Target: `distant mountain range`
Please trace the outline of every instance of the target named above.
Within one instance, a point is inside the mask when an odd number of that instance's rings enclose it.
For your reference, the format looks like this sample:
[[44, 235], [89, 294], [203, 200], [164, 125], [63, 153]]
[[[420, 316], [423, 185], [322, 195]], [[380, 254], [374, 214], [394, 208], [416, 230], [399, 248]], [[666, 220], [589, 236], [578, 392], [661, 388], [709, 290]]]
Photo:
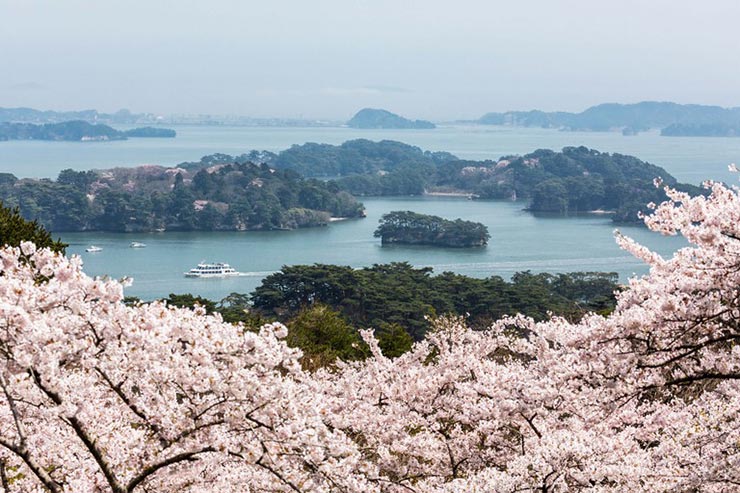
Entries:
[[[575, 131], [621, 131], [626, 135], [633, 135], [649, 129], [660, 129], [663, 136], [692, 136], [725, 137], [740, 136], [740, 107], [727, 108], [716, 106], [646, 101], [633, 104], [607, 103], [593, 106], [579, 113], [557, 111], [547, 112], [538, 110], [497, 112], [487, 113], [477, 120], [465, 122], [487, 125], [500, 125], [551, 128]], [[148, 113], [133, 113], [125, 109], [112, 113], [103, 113], [93, 109], [76, 111], [55, 111], [26, 108], [0, 108], [0, 123], [48, 124], [81, 121], [96, 124], [188, 124], [211, 125], [264, 126], [277, 127], [292, 126], [327, 127], [340, 126], [341, 122], [335, 121], [207, 115], [174, 115], [163, 117]], [[367, 129], [435, 129], [435, 124], [426, 120], [412, 120], [383, 109], [365, 108], [356, 113], [346, 124], [350, 128]]]
[[411, 120], [382, 109], [364, 108], [355, 114], [352, 119], [347, 122], [347, 126], [352, 128], [369, 129], [432, 129], [436, 128], [434, 123], [424, 120]]
[[626, 134], [632, 134], [652, 128], [664, 129], [662, 134], [676, 136], [727, 136], [740, 135], [740, 107], [726, 108], [715, 106], [646, 101], [634, 104], [607, 103], [591, 107], [580, 113], [531, 111], [510, 111], [502, 113], [487, 113], [476, 122], [482, 124], [553, 128], [568, 130], [602, 131], [619, 130]]
[[40, 110], [22, 107], [18, 108], [0, 108], [0, 122], [29, 123], [58, 123], [76, 120], [92, 123], [123, 124], [152, 123], [156, 122], [158, 117], [153, 114], [145, 113], [135, 114], [126, 109], [122, 109], [114, 113], [109, 114], [99, 112], [93, 109], [76, 111], [64, 111]]
[[170, 124], [224, 126], [277, 127], [334, 127], [339, 126], [344, 122], [299, 118], [259, 118], [244, 116], [232, 115], [188, 114], [175, 114], [164, 116], [151, 113], [133, 113], [125, 109], [120, 110], [114, 113], [103, 113], [93, 109], [76, 111], [62, 111], [40, 110], [29, 108], [0, 108], [0, 122], [45, 124], [46, 123], [59, 123], [71, 121], [85, 121], [89, 123], [114, 125], [121, 124], [131, 125], [136, 124]]
[[44, 124], [0, 122], [0, 141], [15, 140], [40, 140], [63, 141], [94, 141], [125, 140], [130, 137], [149, 138], [174, 138], [176, 134], [175, 130], [157, 127], [142, 127], [121, 131], [104, 124], [93, 124], [80, 120], [57, 123], [48, 123]]

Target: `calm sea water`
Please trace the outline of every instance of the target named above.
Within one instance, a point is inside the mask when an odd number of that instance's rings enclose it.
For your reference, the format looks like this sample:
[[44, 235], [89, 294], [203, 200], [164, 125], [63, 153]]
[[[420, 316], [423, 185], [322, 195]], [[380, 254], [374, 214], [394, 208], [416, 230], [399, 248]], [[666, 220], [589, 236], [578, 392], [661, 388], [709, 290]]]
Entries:
[[446, 126], [431, 130], [362, 130], [346, 128], [285, 128], [206, 126], [172, 126], [179, 133], [175, 139], [134, 139], [110, 142], [62, 142], [20, 141], [0, 142], [0, 172], [10, 172], [20, 177], [55, 178], [61, 169], [70, 168], [79, 170], [148, 164], [174, 165], [187, 161], [196, 161], [204, 155], [220, 152], [235, 155], [254, 150], [280, 151], [293, 145], [308, 142], [339, 144], [347, 140], [359, 138], [396, 140], [418, 146], [425, 150], [447, 151], [465, 159], [496, 159], [504, 155], [527, 153], [539, 148], [561, 149], [566, 146], [585, 146], [602, 151], [629, 154], [665, 168], [680, 180], [697, 184], [707, 179], [736, 180], [727, 171], [728, 164], [740, 161], [740, 138], [718, 138], [662, 137], [655, 131], [627, 137], [615, 132], [564, 132], [548, 129], [487, 126]]
[[[606, 216], [538, 217], [521, 210], [525, 204], [499, 201], [471, 201], [455, 198], [428, 197], [365, 199], [368, 218], [334, 223], [325, 228], [272, 232], [115, 234], [84, 233], [60, 235], [70, 244], [69, 253], [82, 255], [87, 274], [134, 278], [127, 294], [149, 299], [187, 291], [217, 300], [233, 292], [250, 293], [267, 274], [279, 270], [282, 265], [328, 263], [357, 267], [403, 260], [417, 266], [432, 266], [436, 272], [451, 271], [479, 278], [494, 275], [508, 277], [515, 272], [617, 271], [623, 281], [633, 274], [645, 274], [645, 265], [618, 249], [613, 238], [614, 226]], [[66, 143], [32, 141], [0, 143], [0, 172], [10, 172], [22, 177], [54, 177], [64, 168], [91, 169], [144, 164], [172, 165], [217, 152], [239, 154], [254, 149], [277, 151], [306, 142], [339, 143], [356, 138], [399, 140], [429, 150], [449, 151], [464, 159], [495, 159], [503, 155], [526, 153], [538, 148], [560, 149], [565, 146], [583, 145], [603, 151], [630, 154], [664, 167], [680, 180], [697, 184], [706, 179], [736, 182], [736, 176], [727, 172], [727, 164], [740, 161], [740, 139], [704, 138], [667, 138], [650, 131], [631, 138], [617, 133], [561, 132], [555, 130], [473, 126], [449, 126], [430, 131], [360, 130], [345, 128], [278, 128], [177, 126], [177, 139], [135, 139], [119, 142]], [[487, 248], [465, 250], [403, 246], [383, 247], [372, 234], [382, 213], [405, 209], [452, 218], [461, 218], [485, 223], [493, 236]], [[227, 262], [248, 276], [228, 279], [185, 279], [182, 274], [202, 260]], [[679, 238], [661, 237], [639, 227], [624, 227], [622, 231], [666, 256], [684, 244]], [[103, 248], [101, 253], [88, 253], [83, 250], [92, 243]], [[128, 246], [131, 241], [145, 242], [148, 248], [133, 249]]]
[[[326, 227], [289, 231], [259, 232], [119, 234], [79, 233], [62, 235], [62, 239], [71, 244], [67, 252], [82, 255], [88, 274], [133, 277], [134, 281], [127, 294], [149, 299], [174, 293], [188, 292], [219, 300], [231, 292], [250, 293], [267, 274], [279, 270], [283, 265], [325, 263], [358, 267], [381, 263], [406, 261], [416, 266], [432, 266], [436, 272], [451, 271], [475, 277], [497, 275], [507, 278], [515, 272], [525, 270], [536, 272], [599, 271], [617, 271], [623, 281], [633, 274], [646, 273], [646, 266], [617, 248], [613, 236], [614, 227], [608, 217], [596, 215], [573, 217], [538, 217], [522, 211], [523, 203], [464, 200], [457, 198], [376, 198], [365, 200], [367, 218], [336, 222]], [[391, 210], [406, 210], [478, 221], [487, 225], [492, 237], [487, 247], [471, 249], [434, 248], [418, 246], [382, 246], [373, 233], [382, 214]], [[186, 279], [182, 274], [202, 260], [225, 261], [248, 276], [226, 279]], [[658, 236], [641, 227], [627, 227], [621, 231], [666, 255], [684, 244], [679, 238]], [[102, 247], [104, 251], [89, 254], [83, 250], [91, 244]], [[133, 249], [128, 246], [132, 240], [147, 243], [147, 248]]]

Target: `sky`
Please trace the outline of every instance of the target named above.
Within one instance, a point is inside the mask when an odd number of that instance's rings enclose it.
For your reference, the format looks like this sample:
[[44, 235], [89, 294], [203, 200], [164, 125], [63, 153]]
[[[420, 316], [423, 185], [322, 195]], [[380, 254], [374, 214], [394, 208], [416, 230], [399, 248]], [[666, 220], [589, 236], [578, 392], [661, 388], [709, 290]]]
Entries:
[[61, 110], [94, 109], [109, 112], [122, 108], [159, 114], [208, 114], [344, 120], [363, 107], [384, 108], [408, 117], [443, 121], [478, 118], [486, 112], [530, 109], [578, 111], [603, 102], [625, 103], [652, 100], [740, 107], [740, 65], [736, 51], [740, 41], [740, 3], [736, 0], [454, 0], [124, 0], [0, 0], [0, 106]]

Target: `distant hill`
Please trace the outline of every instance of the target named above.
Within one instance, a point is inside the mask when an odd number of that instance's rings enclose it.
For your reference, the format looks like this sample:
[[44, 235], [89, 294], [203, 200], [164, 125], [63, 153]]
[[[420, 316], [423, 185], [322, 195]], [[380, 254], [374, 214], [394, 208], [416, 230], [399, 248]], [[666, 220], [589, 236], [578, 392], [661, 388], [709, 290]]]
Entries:
[[418, 147], [396, 141], [384, 140], [377, 142], [366, 139], [354, 139], [339, 145], [313, 143], [297, 144], [277, 153], [266, 151], [254, 151], [236, 156], [219, 153], [204, 156], [200, 161], [179, 163], [178, 168], [196, 171], [203, 168], [225, 164], [252, 162], [266, 164], [275, 169], [291, 170], [310, 178], [330, 178], [357, 175], [383, 175], [387, 173], [411, 167], [419, 167], [436, 166], [449, 161], [457, 161], [459, 158], [447, 152], [424, 151]]
[[522, 126], [527, 127], [533, 126], [549, 128], [559, 128], [567, 130], [604, 131], [615, 130], [625, 130], [630, 133], [646, 130], [652, 128], [662, 128], [677, 124], [682, 125], [684, 130], [671, 135], [702, 135], [702, 133], [692, 133], [691, 127], [697, 127], [696, 132], [701, 132], [701, 126], [718, 125], [729, 127], [740, 127], [740, 108], [727, 108], [713, 106], [646, 101], [634, 104], [607, 103], [591, 107], [580, 113], [531, 111], [511, 111], [503, 113], [487, 113], [476, 122], [484, 124]]
[[436, 128], [434, 123], [424, 120], [411, 120], [382, 109], [365, 108], [356, 113], [352, 119], [347, 122], [348, 126], [353, 128], [370, 129], [432, 129]]
[[416, 165], [434, 165], [457, 159], [454, 155], [446, 152], [435, 152], [423, 151], [417, 147], [399, 142], [387, 140], [376, 142], [365, 139], [355, 139], [337, 146], [328, 144], [307, 143], [302, 145], [294, 145], [274, 156], [269, 165], [279, 169], [291, 169], [305, 176], [312, 177], [331, 177], [352, 175], [385, 173]]
[[122, 131], [117, 130], [107, 125], [101, 124], [93, 124], [79, 120], [59, 123], [49, 123], [40, 125], [29, 123], [16, 123], [0, 122], [0, 141], [15, 140], [40, 140], [63, 141], [94, 141], [125, 140], [129, 137], [146, 137], [171, 138], [176, 136], [176, 131], [164, 128], [145, 127]]
[[93, 109], [74, 111], [65, 111], [39, 110], [31, 108], [20, 107], [18, 108], [0, 108], [0, 122], [33, 123], [58, 123], [76, 120], [80, 120], [92, 123], [123, 124], [152, 123], [158, 121], [155, 115], [147, 113], [137, 114], [126, 109], [122, 109], [114, 113], [108, 114], [99, 112]]

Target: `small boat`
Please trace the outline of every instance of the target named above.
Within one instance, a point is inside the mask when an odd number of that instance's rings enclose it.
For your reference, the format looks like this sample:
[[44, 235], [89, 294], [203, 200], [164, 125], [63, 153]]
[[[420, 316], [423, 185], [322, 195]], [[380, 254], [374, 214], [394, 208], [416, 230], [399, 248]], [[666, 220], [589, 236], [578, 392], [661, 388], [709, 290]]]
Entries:
[[94, 245], [89, 246], [91, 247], [86, 248], [86, 252], [94, 253], [99, 252], [103, 250], [102, 248]]
[[134, 241], [129, 244], [130, 248], [145, 248], [147, 245], [143, 243]]
[[228, 264], [224, 263], [209, 263], [201, 262], [194, 268], [183, 274], [187, 277], [205, 278], [212, 277], [220, 277], [241, 276], [242, 274], [234, 269]]

